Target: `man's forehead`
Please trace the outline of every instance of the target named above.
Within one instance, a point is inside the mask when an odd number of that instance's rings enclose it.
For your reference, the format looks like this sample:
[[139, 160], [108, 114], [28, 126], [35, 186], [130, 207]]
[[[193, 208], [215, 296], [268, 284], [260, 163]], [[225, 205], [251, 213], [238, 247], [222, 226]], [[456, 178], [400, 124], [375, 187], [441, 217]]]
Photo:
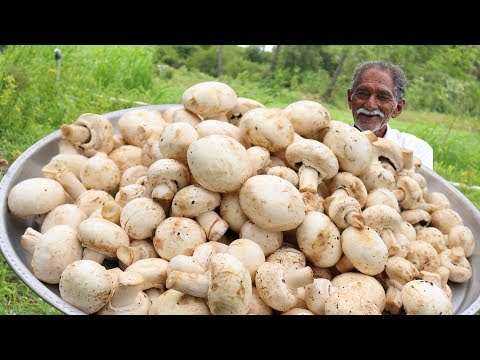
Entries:
[[380, 87], [392, 91], [394, 87], [394, 83], [392, 75], [388, 71], [384, 71], [379, 69], [372, 68], [363, 71], [360, 75], [359, 80], [357, 87], [362, 86], [368, 86], [368, 85]]

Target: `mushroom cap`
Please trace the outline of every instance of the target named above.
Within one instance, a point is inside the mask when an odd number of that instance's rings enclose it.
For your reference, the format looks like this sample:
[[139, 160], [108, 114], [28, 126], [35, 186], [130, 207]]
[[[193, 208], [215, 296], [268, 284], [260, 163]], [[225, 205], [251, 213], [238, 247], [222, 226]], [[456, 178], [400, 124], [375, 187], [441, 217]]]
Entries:
[[107, 192], [112, 192], [117, 189], [120, 181], [121, 172], [116, 163], [102, 153], [98, 153], [95, 155], [88, 159], [80, 174], [83, 185], [88, 189], [103, 190]]
[[[144, 110], [133, 110], [125, 113], [118, 119], [118, 128], [123, 138], [127, 144], [142, 147], [144, 146], [149, 136], [153, 132], [161, 133], [166, 123], [160, 111]], [[150, 130], [150, 132], [140, 131], [136, 131], [140, 128], [146, 128]]]
[[46, 178], [33, 178], [24, 180], [17, 184], [10, 190], [7, 201], [9, 210], [17, 217], [23, 217], [33, 215], [38, 215], [47, 213], [56, 207], [65, 203], [65, 191], [60, 183], [54, 180]]
[[399, 145], [392, 141], [384, 138], [377, 138], [377, 140], [372, 143], [376, 154], [379, 160], [383, 158], [388, 160], [392, 164], [394, 168], [397, 172], [403, 169], [404, 166], [402, 149]]
[[389, 190], [385, 188], [376, 188], [368, 193], [367, 200], [363, 207], [368, 208], [374, 205], [386, 205], [391, 207], [400, 213], [400, 209], [398, 201], [393, 193]]
[[362, 274], [360, 273], [348, 272], [339, 275], [332, 279], [332, 284], [337, 290], [341, 291], [343, 290], [355, 293], [367, 300], [373, 302], [381, 312], [385, 309], [386, 296], [385, 291], [381, 284], [373, 277]]
[[248, 271], [251, 277], [252, 282], [254, 281], [257, 269], [265, 260], [265, 256], [263, 251], [261, 247], [255, 242], [251, 240], [242, 238], [233, 241], [228, 247], [228, 253], [232, 255], [242, 262], [242, 263]]
[[239, 195], [238, 191], [234, 192], [222, 194], [222, 197], [220, 207], [220, 214], [223, 220], [227, 222], [229, 226], [234, 232], [239, 233], [244, 223], [248, 221], [248, 218], [243, 211], [240, 204], [239, 199]]
[[114, 149], [114, 129], [112, 123], [106, 118], [100, 115], [91, 113], [86, 113], [79, 116], [79, 118], [75, 121], [74, 125], [83, 126], [90, 130], [90, 138], [87, 143], [79, 144], [75, 144], [83, 150], [84, 154], [88, 157], [95, 155], [98, 152], [103, 152], [108, 154]]
[[157, 227], [153, 241], [154, 246], [158, 254], [164, 259], [169, 261], [177, 255], [181, 254], [191, 256], [198, 245], [206, 242], [206, 233], [198, 223], [191, 219], [183, 217], [168, 217]]
[[394, 231], [400, 231], [401, 229], [402, 219], [400, 215], [396, 210], [389, 206], [385, 205], [375, 205], [365, 209], [362, 213], [364, 217], [365, 225], [372, 228], [379, 234], [380, 234], [382, 230], [387, 229]]
[[230, 137], [237, 141], [245, 147], [247, 148], [250, 144], [243, 137], [241, 130], [236, 126], [227, 122], [216, 120], [206, 120], [199, 123], [195, 128], [195, 129], [198, 134], [199, 138], [202, 138], [211, 135], [222, 135]]
[[163, 288], [166, 282], [167, 274], [168, 263], [166, 260], [159, 258], [145, 258], [147, 259], [142, 259], [135, 262], [126, 268], [124, 272], [130, 271], [139, 273], [143, 275], [144, 279], [144, 283], [142, 287], [142, 290], [153, 288]]
[[294, 248], [290, 247], [283, 246], [268, 256], [266, 261], [278, 263], [284, 266], [285, 270], [293, 266], [294, 268], [298, 269], [302, 268], [306, 266], [306, 259], [305, 255], [301, 251]]
[[51, 284], [58, 284], [62, 273], [66, 266], [82, 258], [83, 249], [80, 243], [77, 239], [77, 231], [66, 225], [56, 225], [47, 231], [38, 239], [33, 256], [31, 264], [33, 274], [41, 281]]
[[169, 289], [159, 296], [152, 304], [149, 311], [149, 315], [210, 315], [210, 311], [204, 299], [184, 294], [174, 289]]
[[131, 145], [123, 145], [113, 150], [108, 156], [112, 160], [116, 163], [119, 169], [122, 175], [124, 171], [133, 166], [142, 164], [141, 160], [142, 150], [140, 147]]
[[151, 237], [157, 227], [166, 217], [164, 210], [161, 205], [149, 198], [138, 198], [130, 201], [122, 208], [120, 216], [120, 224], [130, 238], [139, 240]]
[[253, 145], [261, 146], [272, 152], [277, 152], [287, 148], [293, 142], [294, 136], [294, 129], [291, 123], [285, 115], [284, 110], [276, 108], [257, 108], [249, 111], [242, 117], [239, 126], [245, 139]]
[[86, 163], [88, 159], [86, 156], [78, 154], [61, 154], [56, 155], [51, 158], [50, 162], [54, 162], [57, 161], [62, 163], [66, 166], [68, 170], [72, 171], [77, 178], [80, 179], [80, 174], [81, 170]]
[[100, 311], [99, 309], [98, 315], [145, 315], [149, 314], [149, 310], [151, 306], [151, 302], [147, 294], [140, 290], [133, 303], [124, 306], [118, 307], [114, 306], [110, 300]]
[[245, 148], [237, 141], [232, 138], [222, 135], [211, 135], [195, 141], [189, 146], [187, 153], [187, 157], [189, 168], [193, 176], [198, 183], [208, 190], [221, 193], [234, 191], [238, 190], [251, 175], [252, 170], [248, 160], [248, 156]]
[[134, 199], [142, 197], [145, 193], [146, 189], [145, 186], [137, 184], [131, 184], [120, 188], [115, 197], [115, 201], [118, 205], [122, 207], [124, 206], [130, 201]]
[[152, 188], [161, 183], [166, 182], [171, 180], [175, 182], [179, 190], [190, 184], [190, 178], [189, 173], [186, 167], [180, 162], [176, 160], [172, 159], [160, 159], [153, 163], [149, 168], [147, 172], [147, 187], [151, 189]]
[[212, 314], [225, 315], [243, 315], [247, 314], [250, 308], [252, 300], [252, 284], [250, 274], [246, 267], [234, 256], [227, 253], [217, 253], [210, 256], [207, 266], [207, 272], [209, 279], [209, 286], [207, 303]]
[[403, 306], [407, 314], [416, 315], [452, 315], [452, 304], [446, 294], [441, 288], [429, 281], [423, 280], [412, 280], [403, 286], [401, 295]]
[[338, 189], [343, 189], [347, 192], [348, 196], [355, 198], [362, 208], [365, 204], [368, 196], [367, 190], [365, 186], [361, 180], [356, 176], [350, 173], [346, 172], [338, 172], [334, 177], [327, 182], [327, 186], [331, 194]]
[[189, 185], [177, 192], [172, 202], [171, 214], [176, 217], [188, 217], [190, 218], [195, 217], [207, 211], [213, 210], [219, 206], [221, 201], [221, 197], [220, 194], [207, 190], [199, 185]]
[[420, 271], [424, 270], [428, 271], [433, 272], [440, 266], [440, 259], [438, 254], [434, 247], [430, 244], [426, 242], [422, 241], [413, 241], [410, 244], [409, 254], [408, 252], [406, 259], [416, 266], [416, 268]]
[[42, 223], [41, 228], [41, 233], [44, 233], [56, 225], [67, 225], [76, 230], [78, 226], [83, 220], [87, 219], [87, 215], [75, 204], [63, 204], [58, 206], [48, 213]]
[[[441, 265], [444, 266], [450, 270], [449, 277], [448, 279], [453, 282], [462, 283], [467, 281], [471, 278], [472, 274], [472, 268], [470, 262], [465, 258], [465, 254], [463, 248], [459, 247], [455, 247], [453, 248], [442, 251], [439, 255]], [[460, 256], [457, 254], [460, 253]]]
[[361, 272], [367, 275], [376, 275], [382, 272], [385, 268], [388, 257], [388, 248], [380, 236], [372, 229], [368, 227], [360, 229], [350, 226], [342, 232], [341, 237], [342, 249], [344, 253], [353, 265]]
[[117, 249], [120, 245], [128, 246], [130, 242], [127, 233], [119, 226], [107, 220], [100, 218], [90, 218], [81, 222], [78, 227], [78, 239], [82, 244], [85, 247], [89, 248], [107, 256], [115, 258]]
[[78, 198], [75, 203], [87, 216], [90, 216], [94, 211], [102, 208], [104, 204], [110, 201], [114, 201], [114, 197], [105, 191], [101, 190], [97, 190], [91, 189], [81, 194]]
[[326, 133], [322, 142], [330, 148], [335, 154], [339, 163], [340, 170], [349, 172], [356, 176], [358, 176], [366, 172], [371, 165], [374, 157], [373, 147], [367, 137], [362, 134], [359, 130], [343, 122], [332, 120], [330, 128]]
[[121, 177], [119, 186], [122, 187], [133, 184], [136, 184], [136, 181], [141, 177], [146, 176], [148, 169], [149, 168], [143, 165], [135, 165], [128, 168], [123, 172]]
[[266, 149], [260, 146], [252, 146], [247, 149], [247, 154], [252, 170], [252, 175], [257, 175], [264, 172], [264, 170], [270, 163], [270, 152]]
[[351, 291], [343, 290], [337, 290], [330, 295], [325, 304], [325, 315], [382, 315], [376, 304]]
[[242, 226], [239, 233], [239, 238], [246, 238], [251, 240], [257, 243], [261, 247], [263, 251], [265, 256], [269, 255], [280, 248], [284, 240], [282, 231], [270, 231], [262, 228], [250, 221], [246, 221]]
[[237, 123], [245, 113], [253, 109], [257, 108], [266, 107], [258, 101], [248, 98], [238, 97], [236, 105], [229, 111], [228, 111], [226, 115], [229, 122], [236, 126], [239, 124]]
[[294, 142], [287, 147], [286, 152], [286, 157], [287, 161], [298, 169], [302, 163], [306, 166], [314, 168], [319, 174], [319, 179], [329, 179], [333, 177], [338, 173], [339, 165], [336, 157], [332, 150], [327, 147], [327, 146], [316, 140], [306, 139]]
[[305, 216], [305, 208], [301, 194], [291, 183], [281, 178], [270, 175], [259, 175], [251, 177], [247, 180], [240, 190], [239, 197], [241, 207], [245, 214], [257, 225], [267, 230], [274, 231], [282, 231], [294, 229], [301, 224]]
[[448, 247], [446, 247], [445, 237], [442, 232], [438, 229], [434, 227], [426, 227], [428, 228], [420, 229], [417, 233], [416, 240], [426, 242], [431, 244], [435, 249], [439, 254]]
[[257, 287], [252, 287], [252, 302], [249, 310], [248, 315], [272, 315], [273, 313], [273, 309], [264, 302], [260, 297], [256, 288]]
[[307, 306], [309, 310], [318, 315], [325, 315], [325, 303], [330, 296], [336, 289], [329, 280], [322, 278], [316, 278], [312, 283], [305, 286], [305, 301]]
[[186, 123], [194, 127], [200, 123], [203, 119], [203, 117], [188, 110], [186, 110], [183, 106], [178, 108], [172, 113], [172, 119], [171, 123]]
[[372, 164], [372, 166], [365, 172], [361, 175], [359, 175], [360, 180], [362, 181], [367, 191], [370, 192], [376, 189], [380, 188], [384, 188], [392, 191], [395, 187], [395, 178], [393, 174], [389, 171], [379, 164]]
[[457, 225], [463, 225], [463, 221], [461, 217], [458, 213], [451, 209], [441, 209], [436, 211], [431, 214], [431, 226], [438, 228], [442, 233], [447, 235], [451, 229], [453, 227]]
[[199, 135], [193, 126], [185, 122], [171, 123], [166, 127], [159, 139], [159, 150], [165, 158], [175, 159], [183, 164], [187, 164], [187, 150], [191, 143], [199, 139]]
[[340, 238], [340, 233], [338, 229], [329, 217], [322, 213], [314, 211], [310, 211], [306, 215], [304, 220], [301, 225], [297, 228], [297, 240], [300, 249], [305, 255], [315, 266], [322, 267], [329, 267], [335, 265], [342, 255], [342, 248]]
[[406, 259], [402, 258], [398, 256], [393, 256], [388, 259], [386, 267], [386, 273], [391, 280], [398, 281], [402, 285], [408, 282], [413, 280], [420, 275], [418, 270], [415, 265]]
[[95, 313], [107, 304], [113, 293], [115, 285], [114, 280], [103, 266], [94, 261], [88, 260], [78, 260], [68, 265], [64, 270], [61, 275], [59, 283], [60, 296], [67, 302], [88, 314]]
[[314, 313], [307, 309], [299, 308], [294, 308], [280, 314], [281, 315], [315, 315]]
[[468, 227], [461, 225], [456, 225], [451, 227], [449, 233], [448, 232], [447, 245], [450, 249], [455, 246], [460, 246], [464, 248], [466, 258], [470, 257], [473, 253], [475, 248], [475, 239], [472, 231]]
[[237, 102], [237, 95], [231, 87], [221, 82], [208, 81], [195, 84], [185, 91], [182, 96], [182, 105], [188, 110], [194, 113], [199, 114], [204, 118], [207, 119], [215, 118], [218, 114], [226, 113], [234, 108]]
[[289, 288], [285, 281], [284, 268], [282, 264], [271, 262], [265, 262], [257, 269], [257, 273], [255, 279], [256, 288], [261, 299], [269, 306], [278, 311], [287, 311], [295, 307], [298, 300], [295, 291]]
[[331, 118], [330, 114], [326, 108], [320, 103], [308, 100], [301, 100], [288, 105], [285, 109], [285, 113], [287, 117], [291, 122], [295, 130], [295, 132], [304, 137], [311, 138], [315, 136], [317, 132], [324, 128], [329, 126]]
[[[293, 170], [292, 169], [285, 166], [273, 166], [268, 169], [268, 170], [266, 174], [280, 177], [290, 182], [296, 187], [298, 186], [299, 182], [299, 178], [297, 173]], [[308, 193], [312, 194], [313, 193], [307, 192]]]
[[401, 216], [403, 221], [405, 221], [409, 223], [415, 227], [416, 226], [428, 227], [430, 225], [431, 221], [431, 216], [427, 211], [420, 209], [413, 209], [411, 210], [405, 210], [401, 212]]

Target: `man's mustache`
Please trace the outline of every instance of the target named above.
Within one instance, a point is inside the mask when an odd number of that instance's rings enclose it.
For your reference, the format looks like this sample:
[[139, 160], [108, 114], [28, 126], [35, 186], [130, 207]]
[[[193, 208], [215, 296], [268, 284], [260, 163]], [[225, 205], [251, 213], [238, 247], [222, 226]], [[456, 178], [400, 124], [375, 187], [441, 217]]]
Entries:
[[377, 115], [378, 116], [385, 117], [384, 113], [377, 109], [370, 111], [362, 107], [363, 108], [359, 108], [356, 112], [356, 114], [363, 114], [373, 116]]

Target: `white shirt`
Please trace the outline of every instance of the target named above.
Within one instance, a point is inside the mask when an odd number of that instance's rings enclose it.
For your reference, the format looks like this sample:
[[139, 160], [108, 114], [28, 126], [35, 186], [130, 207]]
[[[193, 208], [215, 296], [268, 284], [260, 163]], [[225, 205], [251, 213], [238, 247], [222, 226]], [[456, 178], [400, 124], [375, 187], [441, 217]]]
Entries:
[[423, 165], [433, 170], [433, 149], [428, 143], [421, 139], [411, 134], [401, 132], [392, 128], [387, 124], [387, 130], [383, 138], [393, 141], [405, 149], [409, 149], [413, 151], [413, 155], [420, 159]]

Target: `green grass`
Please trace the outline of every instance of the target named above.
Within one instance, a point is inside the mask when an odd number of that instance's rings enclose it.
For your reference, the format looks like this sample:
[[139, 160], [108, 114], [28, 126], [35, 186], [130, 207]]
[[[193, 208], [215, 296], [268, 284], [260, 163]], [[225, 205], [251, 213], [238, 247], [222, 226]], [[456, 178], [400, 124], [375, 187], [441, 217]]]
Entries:
[[[161, 75], [156, 64], [156, 46], [61, 46], [63, 55], [60, 80], [56, 81], [57, 71], [53, 55], [54, 46], [8, 46], [0, 55], [0, 155], [11, 163], [32, 144], [59, 128], [61, 124], [74, 122], [84, 112], [103, 113], [135, 106], [133, 101], [140, 101], [152, 104], [179, 103], [183, 92], [195, 83], [217, 79], [193, 69], [182, 67], [178, 69], [166, 67]], [[390, 123], [399, 130], [415, 134], [430, 143], [434, 150], [435, 161], [433, 169], [446, 179], [468, 185], [480, 185], [480, 125], [476, 119], [435, 113], [417, 112], [410, 109]], [[296, 89], [272, 85], [267, 79], [252, 80], [251, 75], [245, 72], [234, 78], [226, 74], [220, 80], [230, 85], [240, 97], [247, 97], [257, 100], [270, 107], [284, 107], [293, 102], [303, 99], [320, 101], [323, 88], [311, 93], [302, 93]], [[56, 310], [42, 300], [24, 285], [0, 256], [0, 314], [59, 314]], [[344, 105], [323, 104], [330, 110], [333, 119], [351, 122], [351, 114], [345, 101]], [[480, 209], [480, 191], [458, 187], [476, 207]], [[116, 99], [128, 99], [126, 103]]]

